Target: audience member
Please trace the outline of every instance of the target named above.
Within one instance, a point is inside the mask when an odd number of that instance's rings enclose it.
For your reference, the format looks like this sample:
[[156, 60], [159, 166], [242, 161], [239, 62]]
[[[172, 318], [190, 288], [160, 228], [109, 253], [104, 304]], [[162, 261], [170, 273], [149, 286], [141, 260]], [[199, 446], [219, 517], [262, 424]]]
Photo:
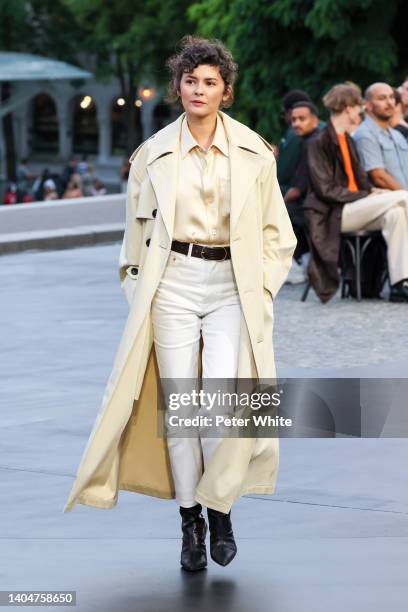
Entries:
[[61, 176], [61, 178], [64, 190], [66, 189], [73, 175], [77, 173], [77, 161], [74, 157], [69, 160], [68, 164], [63, 170]]
[[301, 258], [309, 249], [304, 227], [305, 223], [302, 204], [307, 191], [308, 180], [307, 150], [309, 141], [318, 133], [319, 129], [318, 125], [319, 121], [317, 108], [312, 102], [306, 101], [295, 103], [292, 108], [291, 117], [291, 126], [293, 131], [300, 140], [300, 151], [297, 164], [293, 175], [290, 180], [289, 185], [284, 198], [293, 227], [297, 238], [297, 243], [294, 255], [294, 261], [288, 279], [288, 283], [303, 282], [306, 278], [305, 274], [301, 265]]
[[73, 176], [70, 180], [64, 193], [63, 196], [64, 199], [77, 198], [83, 197], [83, 194], [80, 188], [79, 181], [75, 178], [75, 174]]
[[406, 77], [401, 85], [398, 89], [399, 92], [401, 96], [401, 99], [403, 108], [403, 112], [404, 118], [408, 119], [408, 77]]
[[84, 174], [89, 171], [89, 165], [87, 159], [87, 155], [85, 154], [83, 154], [81, 159], [82, 160], [77, 163], [77, 171], [80, 175]]
[[353, 134], [361, 161], [373, 184], [378, 187], [394, 190], [408, 189], [408, 143], [400, 132], [392, 128], [390, 123], [395, 111], [395, 98], [393, 89], [387, 83], [376, 83], [367, 88], [365, 93], [366, 105], [366, 118]]
[[398, 90], [399, 89], [393, 88], [396, 103], [394, 113], [390, 121], [391, 127], [397, 130], [403, 135], [406, 140], [408, 140], [408, 123], [404, 118], [401, 95]]
[[21, 190], [25, 191], [29, 188], [32, 181], [34, 180], [35, 176], [31, 171], [28, 166], [28, 162], [27, 158], [23, 158], [17, 166], [16, 174], [17, 178], [18, 185]]
[[391, 291], [390, 300], [408, 302], [408, 192], [403, 190], [393, 191], [372, 187], [358, 157], [355, 145], [350, 135], [360, 123], [363, 101], [355, 88], [345, 84], [333, 86], [323, 99], [324, 104], [330, 113], [330, 119], [327, 126], [308, 143], [308, 157], [310, 186], [304, 205], [306, 219], [308, 223], [311, 252], [308, 271], [311, 283], [322, 302], [328, 301], [335, 293], [339, 284], [338, 265], [341, 232], [369, 229], [381, 229], [386, 242]]
[[290, 90], [284, 97], [282, 101], [282, 111], [285, 122], [288, 127], [280, 142], [279, 146], [277, 162], [277, 175], [279, 183], [283, 196], [289, 187], [289, 182], [295, 171], [300, 153], [301, 143], [300, 139], [293, 130], [291, 124], [291, 116], [293, 105], [301, 101], [306, 101], [311, 102], [310, 96], [305, 92], [301, 90]]
[[17, 189], [17, 184], [15, 183], [9, 183], [7, 186], [5, 191], [3, 195], [3, 204], [6, 205], [16, 204], [18, 202]]
[[94, 165], [88, 164], [87, 170], [80, 175], [81, 186], [82, 192], [85, 197], [94, 196], [94, 184], [95, 180], [94, 173]]
[[48, 169], [49, 168], [45, 168], [42, 173], [34, 182], [32, 189], [34, 196], [35, 201], [42, 201], [44, 197], [44, 185], [45, 181], [51, 177], [51, 175]]
[[[287, 204], [294, 203], [297, 205], [306, 193], [308, 182], [307, 150], [309, 141], [318, 133], [319, 129], [318, 125], [319, 121], [318, 116], [318, 111], [315, 105], [310, 102], [299, 102], [294, 105], [291, 115], [291, 124], [293, 132], [300, 138], [300, 152], [295, 170], [289, 182], [289, 187], [285, 194], [284, 199]], [[293, 215], [297, 217], [299, 210], [299, 206], [293, 207], [288, 206], [289, 211], [293, 211]]]
[[107, 194], [107, 190], [105, 186], [101, 180], [97, 179], [95, 179], [94, 188], [94, 195], [105, 195]]
[[43, 191], [44, 195], [43, 197], [44, 201], [52, 200], [56, 200], [60, 197], [59, 196], [56, 189], [56, 185], [53, 179], [48, 179], [44, 182]]

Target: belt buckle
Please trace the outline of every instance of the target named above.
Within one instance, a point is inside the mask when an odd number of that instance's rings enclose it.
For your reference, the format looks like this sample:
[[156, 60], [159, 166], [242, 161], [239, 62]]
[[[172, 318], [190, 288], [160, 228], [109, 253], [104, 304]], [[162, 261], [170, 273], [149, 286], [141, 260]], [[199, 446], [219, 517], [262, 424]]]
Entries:
[[[219, 248], [223, 248], [225, 253], [224, 252], [224, 257], [221, 259], [215, 259], [212, 261], [222, 261], [226, 260], [228, 252], [227, 251], [226, 247], [216, 247]], [[212, 260], [211, 258], [207, 258], [202, 255], [205, 253], [205, 249], [210, 248], [212, 247], [209, 247], [206, 246], [202, 248], [201, 253], [201, 258], [205, 260]]]
[[226, 260], [228, 252], [227, 251], [226, 247], [220, 247], [224, 249], [225, 253], [223, 259], [222, 259], [218, 261], [222, 261]]
[[202, 255], [205, 253], [205, 249], [209, 247], [203, 246], [201, 250], [201, 251], [200, 255], [202, 259], [207, 260], [207, 258]]

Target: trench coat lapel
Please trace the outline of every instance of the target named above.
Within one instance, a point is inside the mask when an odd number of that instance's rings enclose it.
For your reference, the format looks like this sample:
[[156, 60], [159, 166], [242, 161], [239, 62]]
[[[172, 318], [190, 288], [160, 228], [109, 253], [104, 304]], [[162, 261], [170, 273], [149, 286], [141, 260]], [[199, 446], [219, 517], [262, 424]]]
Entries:
[[159, 134], [154, 137], [151, 144], [147, 161], [147, 170], [157, 201], [166, 230], [170, 241], [173, 234], [175, 207], [177, 190], [179, 140], [182, 120], [184, 113], [176, 120], [169, 125]]
[[245, 150], [239, 148], [235, 144], [231, 143], [230, 148], [231, 195], [230, 224], [230, 233], [233, 235], [237, 227], [240, 215], [247, 199], [248, 194], [261, 169], [261, 165], [257, 157]]
[[265, 158], [265, 145], [271, 149], [270, 145], [254, 132], [242, 124], [220, 111], [219, 113], [223, 120], [229, 143], [231, 182], [231, 196], [230, 227], [231, 237], [235, 233], [242, 210], [247, 201], [248, 195], [263, 166]]
[[[229, 143], [231, 182], [231, 195], [230, 228], [231, 232], [235, 231], [238, 221], [249, 192], [262, 167], [265, 148], [261, 138], [247, 128], [224, 113], [219, 111], [220, 116], [223, 121]], [[147, 169], [170, 242], [173, 234], [177, 189], [179, 148], [181, 125], [186, 113], [182, 113], [179, 118], [168, 126], [152, 139], [147, 162]]]

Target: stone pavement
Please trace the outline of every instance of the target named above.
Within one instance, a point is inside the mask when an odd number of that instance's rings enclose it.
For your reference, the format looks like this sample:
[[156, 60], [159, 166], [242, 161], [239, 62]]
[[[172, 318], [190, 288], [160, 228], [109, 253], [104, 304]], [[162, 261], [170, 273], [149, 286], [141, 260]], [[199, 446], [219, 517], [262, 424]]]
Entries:
[[[191, 576], [179, 569], [180, 520], [174, 500], [163, 500], [121, 491], [117, 507], [109, 511], [78, 505], [68, 514], [61, 513], [98, 409], [127, 314], [127, 304], [118, 284], [117, 263], [120, 244], [46, 252], [28, 252], [1, 257], [0, 277], [2, 288], [1, 312], [3, 351], [0, 394], [1, 416], [0, 494], [0, 589], [77, 590], [77, 610], [84, 612], [165, 612], [188, 610], [234, 612], [406, 612], [408, 592], [408, 489], [407, 482], [408, 446], [404, 439], [281, 439], [280, 468], [276, 495], [243, 497], [233, 506], [232, 515], [239, 554], [225, 569], [210, 561], [207, 570]], [[299, 303], [302, 286], [284, 287], [275, 303], [275, 350], [279, 374], [287, 376], [407, 376], [407, 305], [334, 300], [323, 307], [311, 293], [306, 304]]]
[[389, 303], [386, 288], [381, 299], [365, 299], [358, 303], [352, 299], [341, 299], [339, 293], [327, 304], [322, 305], [311, 289], [306, 302], [301, 303], [300, 299], [304, 284], [292, 286], [285, 285], [278, 295], [275, 307], [275, 347], [278, 363], [282, 371], [294, 373], [301, 369], [305, 371], [311, 370], [315, 376], [328, 371], [339, 376], [348, 376], [353, 371], [353, 376], [408, 377], [408, 304]]

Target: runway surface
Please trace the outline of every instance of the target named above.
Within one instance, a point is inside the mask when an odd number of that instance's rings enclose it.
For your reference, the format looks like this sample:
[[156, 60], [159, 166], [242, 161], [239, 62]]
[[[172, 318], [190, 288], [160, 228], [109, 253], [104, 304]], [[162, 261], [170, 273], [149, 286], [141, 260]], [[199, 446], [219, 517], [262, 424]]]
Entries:
[[[2, 339], [0, 473], [0, 590], [75, 590], [77, 595], [76, 610], [83, 612], [167, 612], [187, 610], [233, 612], [406, 612], [408, 596], [408, 446], [405, 439], [281, 439], [280, 466], [276, 495], [243, 497], [231, 509], [238, 549], [237, 557], [224, 569], [209, 559], [208, 569], [192, 575], [180, 569], [180, 516], [175, 502], [121, 491], [117, 507], [107, 510], [78, 505], [69, 513], [61, 513], [99, 406], [127, 314], [127, 304], [119, 286], [117, 268], [120, 244], [59, 251], [33, 252], [2, 256], [0, 270]], [[408, 305], [375, 301], [341, 301], [338, 297], [323, 307], [311, 293], [305, 305], [299, 302], [303, 286], [283, 287], [275, 304], [275, 354], [280, 376], [333, 376], [406, 377], [408, 360]]]

